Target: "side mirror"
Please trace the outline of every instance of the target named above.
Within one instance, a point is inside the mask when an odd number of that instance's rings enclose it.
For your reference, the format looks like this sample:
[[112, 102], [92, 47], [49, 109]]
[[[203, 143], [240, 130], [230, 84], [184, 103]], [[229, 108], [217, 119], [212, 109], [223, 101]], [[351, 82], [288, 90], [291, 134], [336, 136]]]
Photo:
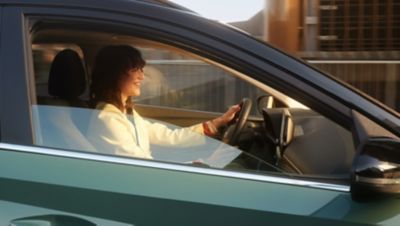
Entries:
[[400, 195], [400, 141], [390, 138], [381, 137], [379, 138], [372, 138], [360, 146], [358, 153], [354, 160], [351, 175], [351, 192], [352, 198], [356, 201], [367, 201], [378, 198], [385, 197], [394, 197]]
[[263, 109], [270, 109], [274, 107], [275, 107], [275, 100], [273, 96], [269, 95], [262, 95], [264, 96], [259, 96], [257, 99], [257, 105], [259, 113], [263, 114]]
[[294, 130], [295, 126], [293, 120], [289, 111], [287, 108], [275, 108], [271, 109], [265, 108], [263, 110], [263, 114], [267, 138], [273, 142], [276, 148], [275, 154], [276, 160], [276, 164], [278, 164], [282, 156], [284, 151], [289, 144], [292, 140], [294, 136]]

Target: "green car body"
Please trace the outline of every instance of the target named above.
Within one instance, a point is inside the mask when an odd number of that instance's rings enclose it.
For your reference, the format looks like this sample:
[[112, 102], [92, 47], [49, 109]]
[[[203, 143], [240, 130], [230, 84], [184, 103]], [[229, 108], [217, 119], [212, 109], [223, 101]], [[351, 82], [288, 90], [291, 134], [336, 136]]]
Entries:
[[[0, 49], [0, 103], [2, 107], [0, 111], [0, 225], [26, 226], [37, 225], [258, 225], [389, 225], [400, 225], [400, 206], [398, 180], [399, 160], [397, 151], [400, 122], [398, 115], [344, 85], [301, 62], [236, 30], [160, 3], [136, 1], [89, 1], [82, 3], [78, 1], [6, 1], [0, 3], [1, 44]], [[268, 84], [301, 102], [328, 118], [340, 127], [339, 131], [354, 142], [353, 152], [347, 159], [346, 174], [317, 176], [313, 175], [228, 169], [177, 163], [160, 160], [147, 160], [116, 156], [38, 144], [35, 106], [39, 106], [32, 97], [35, 90], [30, 88], [33, 82], [32, 46], [48, 42], [35, 32], [47, 29], [55, 24], [65, 30], [86, 28], [93, 24], [93, 30], [138, 34], [141, 40], [150, 37], [151, 41], [179, 48], [238, 71], [237, 75], [252, 74], [247, 80], [255, 80], [254, 84]], [[363, 163], [358, 156], [373, 157], [392, 166], [391, 177], [384, 170], [382, 178], [376, 178], [364, 173]], [[163, 109], [163, 119], [178, 120], [175, 114], [188, 115], [183, 111]], [[211, 117], [216, 113], [194, 111], [196, 122]], [[366, 186], [365, 194], [361, 201], [356, 198], [355, 186]], [[368, 150], [371, 145], [378, 148], [386, 158], [381, 159]], [[293, 111], [298, 117], [296, 123], [300, 122], [305, 113]], [[264, 125], [258, 117], [249, 118], [255, 124]], [[320, 116], [307, 112], [307, 117], [320, 120]], [[146, 116], [158, 114], [150, 109]], [[63, 40], [56, 31], [52, 36]], [[318, 147], [322, 152], [330, 147]], [[375, 140], [383, 137], [388, 140]]]
[[145, 162], [140, 163], [127, 159], [94, 159], [82, 153], [80, 157], [66, 156], [61, 151], [54, 156], [43, 154], [22, 153], [3, 150], [1, 154], [1, 198], [2, 220], [15, 220], [23, 214], [27, 217], [52, 215], [59, 216], [72, 216], [79, 219], [88, 219], [93, 223], [100, 225], [106, 220], [106, 225], [219, 225], [223, 224], [238, 225], [355, 225], [396, 225], [398, 221], [399, 201], [395, 199], [380, 200], [375, 202], [359, 203], [353, 201], [345, 186], [340, 187], [343, 191], [330, 190], [327, 185], [317, 183], [313, 186], [306, 186], [299, 181], [295, 184], [290, 184], [291, 180], [279, 182], [273, 178], [248, 179], [248, 175], [239, 173], [234, 177], [225, 175], [217, 170], [198, 169], [194, 170], [184, 166], [180, 170], [162, 163], [152, 165]]

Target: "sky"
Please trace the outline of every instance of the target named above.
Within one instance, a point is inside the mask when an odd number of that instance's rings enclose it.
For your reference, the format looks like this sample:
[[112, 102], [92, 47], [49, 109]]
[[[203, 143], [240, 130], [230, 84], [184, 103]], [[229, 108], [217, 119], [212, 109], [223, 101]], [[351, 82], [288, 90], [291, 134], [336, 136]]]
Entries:
[[265, 0], [169, 0], [194, 11], [205, 17], [227, 23], [232, 22], [247, 20], [250, 18], [263, 8]]

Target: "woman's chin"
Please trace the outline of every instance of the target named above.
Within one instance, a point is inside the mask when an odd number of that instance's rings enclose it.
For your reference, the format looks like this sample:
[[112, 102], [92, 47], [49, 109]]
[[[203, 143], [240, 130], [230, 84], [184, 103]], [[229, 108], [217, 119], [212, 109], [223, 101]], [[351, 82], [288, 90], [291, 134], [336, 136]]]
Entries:
[[141, 92], [139, 91], [135, 91], [137, 92], [134, 92], [132, 96], [135, 97], [140, 96]]

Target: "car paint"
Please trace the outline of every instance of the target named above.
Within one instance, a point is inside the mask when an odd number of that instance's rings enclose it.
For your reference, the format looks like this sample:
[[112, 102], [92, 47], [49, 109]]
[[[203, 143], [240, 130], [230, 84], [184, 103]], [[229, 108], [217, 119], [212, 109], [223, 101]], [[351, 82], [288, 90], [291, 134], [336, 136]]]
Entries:
[[[322, 185], [317, 183], [309, 186], [299, 185], [297, 180], [280, 181], [275, 178], [260, 176], [260, 180], [244, 173], [219, 175], [212, 169], [198, 169], [186, 166], [177, 167], [170, 164], [147, 161], [98, 156], [86, 153], [72, 153], [40, 148], [3, 146], [7, 151], [0, 152], [1, 169], [1, 200], [48, 209], [47, 214], [61, 214], [57, 212], [100, 218], [137, 225], [169, 225], [173, 224], [182, 225], [194, 219], [199, 219], [192, 225], [202, 225], [207, 224], [216, 225], [224, 223], [239, 225], [250, 223], [254, 225], [269, 223], [290, 224], [297, 223], [326, 225], [367, 223], [380, 223], [384, 220], [396, 222], [400, 217], [396, 215], [400, 207], [397, 200], [384, 200], [380, 202], [360, 204], [352, 201], [345, 186], [333, 186], [328, 189], [321, 189]], [[378, 210], [381, 214], [364, 215]], [[16, 172], [16, 165], [30, 167], [19, 167]], [[18, 151], [8, 151], [13, 148]], [[33, 215], [34, 211], [27, 216]]]
[[[28, 25], [23, 19], [23, 15], [39, 16], [44, 15], [84, 16], [84, 20], [111, 21], [115, 24], [126, 23], [128, 27], [145, 31], [158, 26], [161, 30], [150, 34], [161, 33], [163, 38], [169, 35], [190, 50], [199, 49], [197, 53], [248, 74], [252, 74], [260, 82], [269, 83], [278, 90], [287, 89], [289, 95], [298, 95], [305, 102], [348, 128], [352, 126], [352, 110], [359, 111], [397, 135], [400, 123], [396, 114], [383, 109], [335, 81], [320, 76], [319, 72], [309, 68], [301, 62], [231, 29], [190, 14], [128, 1], [116, 4], [111, 1], [64, 2], [58, 1], [3, 1], [0, 13], [1, 34], [0, 39], [0, 101], [1, 107], [0, 182], [0, 225], [22, 225], [33, 221], [25, 217], [54, 215], [61, 216], [71, 216], [104, 225], [253, 225], [369, 225], [373, 224], [398, 225], [400, 221], [400, 202], [393, 198], [363, 203], [351, 201], [349, 186], [303, 180], [275, 175], [258, 175], [148, 161], [106, 156], [96, 154], [73, 152], [36, 147], [32, 147], [33, 132], [31, 127], [30, 108], [31, 103], [28, 77], [32, 69], [29, 42]], [[139, 7], [132, 12], [131, 6]], [[134, 23], [133, 18], [142, 20]]]

